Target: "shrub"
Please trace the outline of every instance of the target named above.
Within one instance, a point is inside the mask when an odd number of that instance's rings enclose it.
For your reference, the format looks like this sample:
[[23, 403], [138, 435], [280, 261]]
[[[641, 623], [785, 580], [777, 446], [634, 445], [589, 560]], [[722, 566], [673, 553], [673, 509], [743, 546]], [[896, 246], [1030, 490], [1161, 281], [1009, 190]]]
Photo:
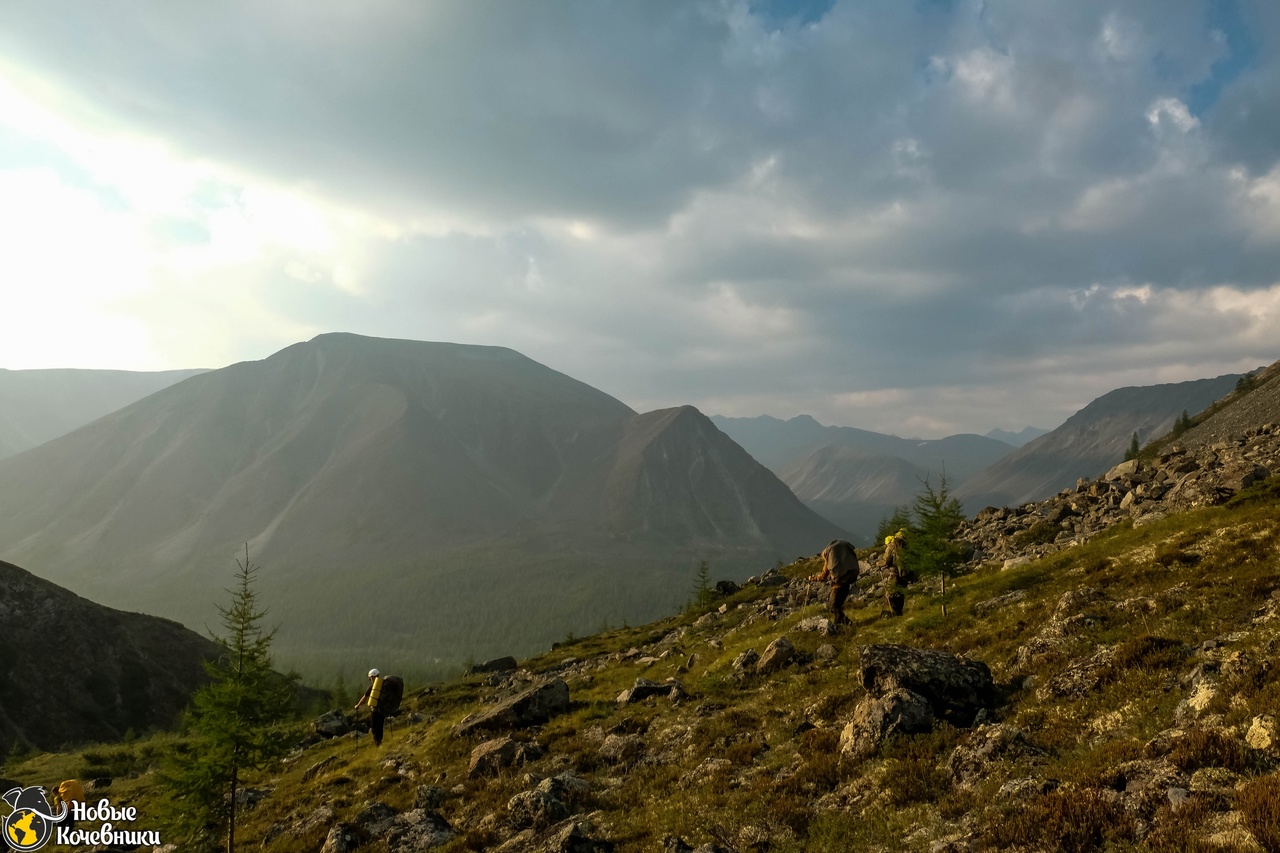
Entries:
[[1171, 761], [1182, 770], [1189, 773], [1205, 767], [1221, 767], [1239, 773], [1247, 772], [1254, 763], [1248, 749], [1242, 742], [1221, 730], [1195, 727], [1176, 740], [1169, 756]]
[[1270, 853], [1280, 853], [1280, 774], [1273, 773], [1250, 781], [1237, 792], [1237, 806], [1243, 816], [1245, 825], [1263, 848]]
[[1135, 832], [1133, 820], [1113, 798], [1095, 789], [1056, 791], [1032, 799], [1021, 808], [993, 820], [987, 829], [986, 845], [992, 847], [1021, 847], [1065, 853], [1083, 853], [1100, 849], [1109, 843], [1133, 839]]
[[1120, 670], [1132, 669], [1157, 670], [1172, 668], [1180, 664], [1186, 658], [1186, 650], [1183, 641], [1151, 635], [1141, 635], [1125, 641], [1117, 648], [1112, 664], [1115, 669]]

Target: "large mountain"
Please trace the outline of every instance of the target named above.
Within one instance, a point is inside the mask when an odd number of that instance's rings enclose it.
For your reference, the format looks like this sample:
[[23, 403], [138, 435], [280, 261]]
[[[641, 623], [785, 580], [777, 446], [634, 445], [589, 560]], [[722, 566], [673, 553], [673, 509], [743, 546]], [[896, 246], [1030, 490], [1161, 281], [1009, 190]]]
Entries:
[[809, 416], [803, 415], [785, 421], [768, 416], [749, 418], [712, 417], [717, 426], [778, 475], [807, 506], [853, 534], [855, 539], [868, 543], [880, 519], [913, 499], [927, 478], [936, 488], [944, 472], [950, 489], [1013, 451], [1012, 445], [982, 436], [963, 434], [936, 440], [905, 439], [850, 427], [824, 426]]
[[1233, 389], [1240, 376], [1226, 375], [1214, 378], [1151, 386], [1119, 388], [1096, 399], [1054, 430], [1025, 445], [959, 486], [956, 492], [970, 514], [987, 506], [1016, 506], [1048, 497], [1073, 484], [1080, 478], [1097, 476], [1121, 461], [1136, 431], [1141, 443], [1169, 432], [1183, 412], [1195, 415]]
[[125, 604], [199, 625], [206, 621], [245, 542], [262, 571], [263, 594], [282, 625], [278, 642], [283, 662], [333, 674], [338, 662], [414, 648], [418, 659], [450, 661], [532, 647], [576, 630], [650, 617], [686, 600], [699, 560], [707, 559], [716, 575], [744, 575], [774, 561], [816, 551], [842, 532], [805, 508], [785, 486], [691, 407], [638, 415], [622, 402], [508, 349], [366, 338], [336, 333], [298, 344], [268, 358], [194, 376], [64, 437], [0, 462], [0, 554], [107, 603]]
[[202, 371], [186, 370], [155, 372], [137, 372], [106, 370], [53, 369], [14, 371], [0, 368], [0, 459], [10, 456], [65, 434], [98, 418]]
[[201, 662], [217, 654], [214, 643], [170, 620], [110, 609], [87, 600], [8, 563], [0, 562], [0, 755], [6, 755], [12, 746], [28, 744], [54, 750], [65, 744], [120, 739], [130, 728], [137, 732], [172, 725], [195, 689], [207, 680]]

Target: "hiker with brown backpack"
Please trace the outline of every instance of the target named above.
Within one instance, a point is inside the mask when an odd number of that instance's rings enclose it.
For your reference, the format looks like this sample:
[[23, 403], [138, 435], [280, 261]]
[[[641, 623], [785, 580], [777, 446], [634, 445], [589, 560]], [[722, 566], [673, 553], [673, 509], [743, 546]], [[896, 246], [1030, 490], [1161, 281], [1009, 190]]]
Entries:
[[857, 581], [859, 566], [855, 548], [850, 542], [843, 540], [833, 540], [821, 553], [823, 568], [821, 572], [808, 578], [809, 581], [827, 582], [831, 584], [829, 604], [835, 625], [852, 625], [852, 621], [846, 616], [843, 609], [851, 587]]
[[404, 682], [399, 676], [382, 676], [378, 668], [369, 670], [368, 677], [371, 684], [352, 709], [358, 711], [362, 705], [367, 705], [370, 712], [370, 727], [375, 746], [380, 746], [383, 738], [385, 719], [397, 713], [403, 696]]

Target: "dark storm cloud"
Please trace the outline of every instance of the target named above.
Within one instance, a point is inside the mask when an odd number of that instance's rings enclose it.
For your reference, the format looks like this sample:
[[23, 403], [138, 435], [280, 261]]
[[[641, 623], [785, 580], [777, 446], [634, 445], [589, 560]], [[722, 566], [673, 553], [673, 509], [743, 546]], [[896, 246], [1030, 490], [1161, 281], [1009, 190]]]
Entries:
[[[447, 225], [374, 243], [359, 288], [322, 293], [281, 280], [268, 297], [276, 311], [323, 328], [508, 344], [638, 405], [714, 401], [732, 414], [816, 412], [858, 425], [868, 395], [900, 389], [922, 428], [983, 430], [980, 406], [941, 413], [957, 396], [1008, 404], [995, 382], [1025, 388], [1025, 406], [1001, 425], [1055, 424], [1092, 396], [1168, 366], [1172, 348], [1188, 379], [1277, 353], [1260, 351], [1258, 328], [1280, 330], [1273, 299], [1280, 259], [1280, 175], [1266, 183], [1280, 156], [1280, 11], [1265, 0], [1142, 0], [1118, 5], [1042, 0], [827, 2], [377, 2], [99, 3], [92, 7], [55, 1], [0, 9], [0, 54], [80, 96], [82, 106], [200, 156], [319, 193], [403, 224], [424, 217]], [[1255, 312], [1227, 310], [1221, 287], [1259, 302]]]

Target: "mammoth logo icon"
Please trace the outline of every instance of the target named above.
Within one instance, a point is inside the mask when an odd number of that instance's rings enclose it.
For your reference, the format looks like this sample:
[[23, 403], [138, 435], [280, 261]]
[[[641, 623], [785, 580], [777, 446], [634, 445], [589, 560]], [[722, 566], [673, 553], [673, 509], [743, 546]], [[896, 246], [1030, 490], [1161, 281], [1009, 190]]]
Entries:
[[12, 849], [24, 853], [37, 850], [45, 846], [53, 836], [56, 825], [66, 817], [67, 805], [63, 803], [61, 814], [53, 815], [42, 787], [35, 786], [24, 788], [14, 788], [3, 794], [3, 799], [13, 810], [2, 821], [4, 839]]

